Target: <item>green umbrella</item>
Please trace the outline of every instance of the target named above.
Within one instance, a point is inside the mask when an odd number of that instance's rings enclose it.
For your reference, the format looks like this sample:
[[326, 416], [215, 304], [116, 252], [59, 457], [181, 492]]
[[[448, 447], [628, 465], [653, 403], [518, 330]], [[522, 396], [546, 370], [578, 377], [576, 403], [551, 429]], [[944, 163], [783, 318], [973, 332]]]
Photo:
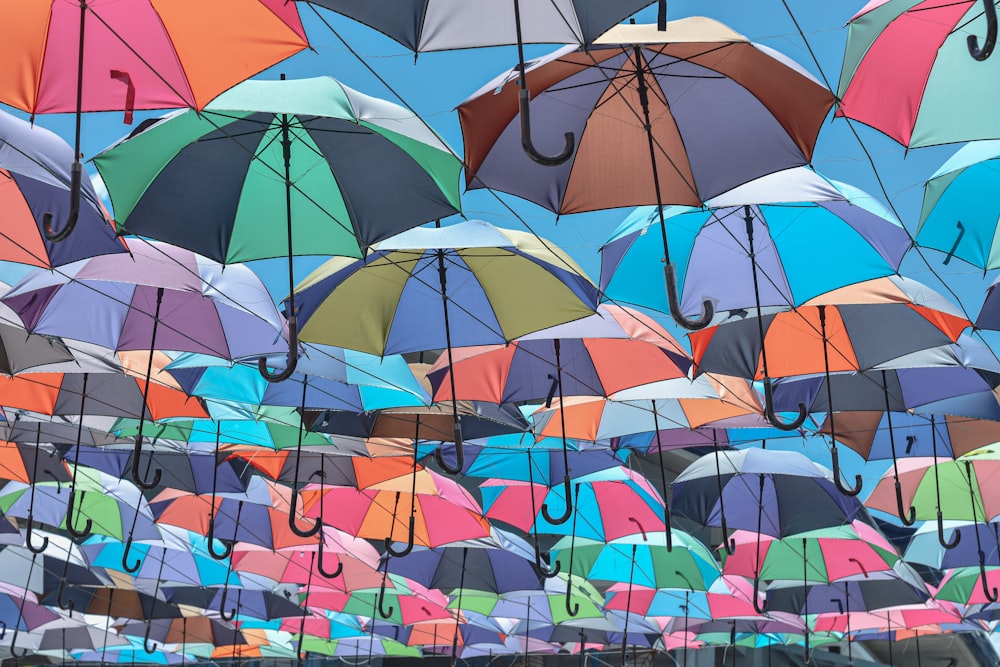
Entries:
[[[289, 293], [294, 289], [293, 255], [335, 255], [361, 258], [373, 243], [420, 224], [457, 213], [460, 209], [458, 179], [462, 164], [451, 149], [414, 114], [394, 104], [359, 93], [328, 77], [293, 81], [246, 81], [218, 97], [201, 111], [184, 111], [142, 124], [130, 136], [93, 158], [112, 199], [119, 231], [166, 241], [226, 264], [282, 256], [288, 257]], [[275, 382], [290, 377], [298, 357], [295, 299], [289, 308], [289, 367], [275, 376], [268, 372], [263, 358], [259, 364], [262, 374]]]

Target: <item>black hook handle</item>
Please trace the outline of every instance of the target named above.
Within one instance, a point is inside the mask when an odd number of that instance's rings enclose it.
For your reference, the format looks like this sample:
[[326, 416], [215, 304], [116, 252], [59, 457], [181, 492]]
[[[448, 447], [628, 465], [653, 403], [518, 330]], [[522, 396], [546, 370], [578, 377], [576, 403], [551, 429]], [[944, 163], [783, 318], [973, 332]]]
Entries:
[[142, 489], [149, 490], [154, 488], [159, 485], [162, 475], [162, 471], [159, 467], [155, 468], [152, 479], [147, 482], [143, 477], [140, 468], [142, 448], [142, 435], [141, 432], [136, 435], [135, 440], [132, 459], [131, 474], [133, 482]]
[[758, 590], [760, 582], [760, 578], [759, 574], [754, 577], [753, 584], [754, 588], [753, 599], [753, 607], [758, 614], [765, 614], [767, 609], [767, 604], [766, 600], [760, 600]]
[[139, 571], [139, 568], [142, 564], [142, 559], [137, 557], [136, 557], [134, 565], [128, 565], [128, 555], [131, 550], [132, 552], [132, 537], [130, 534], [125, 543], [125, 551], [122, 552], [122, 567], [130, 574], [134, 574]]
[[566, 586], [565, 603], [566, 612], [571, 617], [576, 617], [579, 613], [579, 603], [573, 602], [571, 606], [571, 589], [570, 580], [567, 580]]
[[968, 49], [971, 56], [978, 61], [984, 61], [990, 57], [996, 45], [998, 28], [997, 15], [994, 0], [983, 0], [983, 5], [984, 13], [987, 23], [987, 34], [982, 48], [979, 48], [978, 37], [970, 34], [967, 38]]
[[217, 553], [214, 548], [214, 543], [216, 540], [214, 535], [215, 525], [215, 517], [214, 515], [209, 518], [208, 532], [206, 536], [208, 544], [208, 551], [211, 557], [218, 561], [224, 560], [230, 556], [233, 550], [234, 543], [226, 543], [219, 540], [223, 545], [223, 549], [221, 553]]
[[839, 459], [839, 453], [835, 443], [831, 451], [832, 465], [832, 472], [835, 485], [839, 492], [844, 495], [850, 497], [855, 497], [861, 492], [863, 485], [863, 480], [860, 474], [855, 474], [855, 482], [853, 487], [846, 487], [841, 478]]
[[937, 533], [939, 542], [941, 546], [948, 550], [953, 549], [961, 542], [961, 533], [959, 529], [956, 529], [953, 534], [952, 539], [950, 542], [945, 539], [942, 512], [939, 508], [937, 512]]
[[454, 476], [460, 474], [464, 467], [464, 440], [462, 432], [462, 427], [459, 421], [453, 422], [453, 435], [455, 450], [456, 463], [454, 467], [450, 466], [444, 459], [441, 449], [439, 448], [435, 450], [435, 460], [440, 468], [449, 475]]
[[271, 373], [268, 369], [266, 357], [260, 357], [258, 360], [258, 370], [261, 376], [269, 382], [275, 383], [286, 380], [294, 373], [297, 366], [298, 358], [298, 340], [296, 316], [293, 314], [288, 317], [289, 343], [286, 368], [278, 373]]
[[560, 525], [566, 523], [572, 515], [573, 509], [573, 502], [571, 498], [571, 484], [569, 475], [567, 473], [564, 477], [565, 509], [563, 514], [555, 517], [551, 515], [548, 509], [548, 503], [542, 503], [541, 512], [546, 521], [553, 525]]
[[808, 665], [812, 660], [812, 653], [810, 647], [810, 643], [808, 633], [808, 627], [804, 640], [803, 664]]
[[990, 602], [997, 602], [998, 598], [998, 591], [997, 587], [989, 588], [987, 581], [987, 576], [985, 565], [985, 553], [980, 549], [979, 552], [979, 561], [980, 577], [982, 589], [985, 596]]
[[26, 648], [19, 653], [15, 647], [19, 629], [18, 626], [15, 626], [15, 630], [9, 651], [14, 659], [18, 660], [22, 659], [26, 657], [28, 653], [28, 649]]
[[664, 267], [665, 282], [670, 314], [676, 323], [687, 330], [698, 330], [706, 328], [712, 320], [715, 314], [714, 303], [707, 299], [703, 299], [703, 313], [697, 318], [692, 320], [685, 317], [681, 311], [679, 295], [677, 287], [676, 270], [674, 263], [666, 263]]
[[401, 550], [397, 551], [394, 547], [392, 538], [388, 537], [384, 538], [385, 546], [386, 551], [393, 557], [404, 557], [410, 553], [414, 548], [415, 526], [415, 518], [412, 514], [409, 518], [407, 545]]
[[774, 408], [773, 395], [773, 390], [770, 377], [765, 377], [764, 382], [765, 412], [766, 418], [772, 425], [780, 430], [787, 431], [793, 431], [799, 429], [803, 424], [807, 416], [807, 406], [801, 401], [798, 405], [798, 415], [796, 419], [789, 423], [785, 423], [777, 416]]
[[560, 153], [551, 156], [540, 153], [533, 145], [531, 137], [530, 106], [530, 92], [526, 89], [522, 88], [519, 93], [521, 143], [524, 151], [533, 161], [544, 166], [557, 166], [563, 164], [571, 158], [574, 152], [576, 142], [573, 133], [569, 132], [564, 133], [564, 148]]
[[343, 571], [343, 562], [339, 561], [336, 569], [332, 572], [328, 572], [324, 567], [324, 544], [325, 540], [321, 538], [318, 546], [317, 565], [317, 569], [324, 578], [331, 579], [339, 577]]
[[550, 373], [547, 376], [551, 383], [545, 399], [544, 406], [546, 409], [550, 408], [559, 384], [556, 376]]
[[378, 596], [378, 612], [381, 617], [386, 620], [391, 618], [395, 610], [393, 606], [390, 604], [387, 611], [384, 606], [385, 598], [386, 579], [384, 577], [381, 584]]
[[[75, 518], [74, 520], [76, 497], [76, 489], [74, 484], [74, 488], [70, 492], [67, 507], [66, 517], [65, 521], [68, 532], [75, 537], [79, 538], [83, 538], [87, 536], [91, 533], [93, 524], [91, 518], [87, 517], [83, 528], [78, 530], [75, 526]], [[82, 491], [80, 495], [81, 506], [86, 492]]]
[[65, 597], [66, 581], [65, 577], [62, 577], [59, 584], [57, 601], [60, 608], [69, 612], [71, 617], [75, 607], [75, 601], [71, 598], [67, 600]]
[[895, 489], [897, 504], [898, 516], [905, 526], [912, 526], [916, 520], [916, 515], [915, 508], [911, 506], [908, 512], [904, 509], [904, 504], [902, 495], [901, 484], [897, 479], [895, 482]]
[[537, 534], [534, 539], [535, 567], [536, 571], [543, 577], [547, 579], [555, 578], [561, 572], [561, 562], [557, 561], [551, 567], [548, 563], [548, 559], [547, 555], [543, 557], [538, 541]]
[[70, 201], [70, 211], [65, 224], [59, 232], [55, 231], [52, 225], [53, 217], [52, 212], [44, 212], [42, 220], [42, 224], [44, 236], [49, 242], [56, 243], [64, 241], [73, 231], [77, 223], [80, 211], [80, 205], [82, 174], [82, 166], [78, 158], [71, 164], [71, 181], [69, 193]]
[[298, 512], [299, 502], [299, 489], [292, 488], [292, 497], [288, 511], [288, 526], [292, 532], [301, 537], [311, 537], [320, 531], [318, 530], [323, 527], [323, 520], [318, 517], [312, 527], [304, 530], [295, 525], [295, 516]]
[[219, 612], [221, 619], [227, 622], [232, 621], [235, 617], [238, 609], [234, 606], [232, 610], [228, 612], [225, 611], [229, 589], [228, 585], [223, 588], [220, 600], [220, 607]]
[[727, 522], [724, 514], [721, 518], [721, 528], [723, 535], [723, 545], [729, 555], [733, 555], [736, 550], [735, 538], [729, 538]]
[[43, 536], [43, 540], [41, 546], [34, 546], [32, 538], [34, 525], [33, 514], [29, 512], [27, 520], [26, 529], [25, 542], [28, 549], [35, 554], [40, 554], [45, 551], [49, 544], [49, 540], [48, 536]]
[[0, 620], [0, 626], [2, 626], [2, 630], [0, 630], [0, 640], [3, 640], [5, 638], [7, 630], [8, 627], [6, 622], [2, 620]]
[[144, 651], [148, 654], [154, 654], [158, 648], [156, 641], [150, 642], [150, 635], [151, 623], [147, 620], [143, 644]]

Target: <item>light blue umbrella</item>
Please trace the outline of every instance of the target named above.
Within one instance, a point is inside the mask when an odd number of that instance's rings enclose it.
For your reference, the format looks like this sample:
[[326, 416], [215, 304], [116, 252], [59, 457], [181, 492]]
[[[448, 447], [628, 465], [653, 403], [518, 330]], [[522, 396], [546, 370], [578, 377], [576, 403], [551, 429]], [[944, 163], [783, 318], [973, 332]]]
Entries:
[[[911, 243], [905, 229], [877, 200], [850, 185], [830, 180], [804, 167], [767, 175], [706, 202], [704, 207], [664, 206], [665, 221], [670, 230], [671, 258], [676, 267], [682, 312], [687, 316], [701, 313], [703, 297], [714, 300], [716, 312], [755, 307], [752, 248], [759, 276], [759, 306], [791, 308], [824, 293], [852, 283], [895, 274]], [[669, 312], [660, 278], [662, 252], [656, 207], [640, 207], [623, 222], [603, 246], [600, 285], [608, 299]]]

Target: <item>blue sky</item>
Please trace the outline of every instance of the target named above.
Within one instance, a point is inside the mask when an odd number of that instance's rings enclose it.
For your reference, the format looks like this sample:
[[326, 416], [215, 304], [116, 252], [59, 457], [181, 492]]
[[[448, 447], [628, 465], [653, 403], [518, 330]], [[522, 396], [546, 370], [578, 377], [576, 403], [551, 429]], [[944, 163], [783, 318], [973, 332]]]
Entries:
[[[370, 29], [323, 10], [323, 17], [344, 37], [350, 49], [326, 28], [306, 4], [301, 10], [313, 48], [261, 74], [259, 78], [277, 78], [280, 72], [291, 78], [330, 75], [363, 92], [396, 101], [399, 94], [460, 153], [462, 142], [455, 107], [485, 82], [517, 63], [514, 47], [422, 54], [416, 60], [410, 51]], [[839, 76], [849, 18], [866, 3], [862, 0], [824, 2], [805, 0], [669, 0], [668, 15], [672, 19], [701, 14], [721, 21], [753, 40], [778, 49], [835, 86]], [[858, 125], [858, 131], [872, 157], [891, 201], [907, 228], [914, 232], [925, 180], [958, 148], [953, 146], [906, 151], [899, 145], [875, 131]], [[596, 280], [599, 263], [597, 249], [629, 211], [617, 210], [566, 216], [557, 221], [550, 212], [512, 197], [500, 195], [532, 229], [568, 250]], [[883, 199], [875, 175], [845, 120], [830, 118], [821, 131], [814, 158], [813, 167], [829, 177], [849, 183]], [[943, 254], [925, 250], [926, 262], [912, 251], [903, 264], [903, 274], [942, 290], [935, 274], [945, 277], [973, 318], [978, 311], [991, 277], [959, 261], [943, 267]], [[84, 120], [84, 154], [89, 158], [128, 132], [120, 114], [88, 114]], [[480, 190], [464, 197], [466, 216], [485, 219], [501, 226], [518, 228], [522, 225], [491, 195]], [[253, 264], [278, 300], [285, 295], [284, 260], [270, 260]], [[35, 122], [59, 133], [69, 141], [72, 137], [72, 118], [67, 116], [39, 116]], [[319, 260], [300, 258], [297, 262], [297, 279], [302, 279]], [[355, 51], [391, 85], [388, 89], [369, 72], [351, 50]], [[655, 22], [655, 7], [636, 15], [639, 22]], [[788, 11], [794, 15], [819, 63], [818, 68]], [[528, 47], [528, 57], [545, 53], [556, 47]], [[817, 459], [828, 463], [828, 455], [817, 450]], [[136, 123], [144, 116], [156, 114], [137, 114]]]

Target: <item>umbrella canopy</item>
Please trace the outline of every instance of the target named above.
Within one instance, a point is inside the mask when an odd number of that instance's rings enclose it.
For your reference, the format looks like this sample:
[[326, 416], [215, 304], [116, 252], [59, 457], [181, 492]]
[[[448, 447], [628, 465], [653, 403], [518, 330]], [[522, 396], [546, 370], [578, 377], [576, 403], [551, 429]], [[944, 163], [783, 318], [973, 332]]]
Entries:
[[766, 345], [768, 370], [773, 377], [829, 372], [868, 370], [880, 364], [916, 351], [953, 343], [970, 323], [961, 312], [944, 297], [915, 281], [897, 276], [863, 282], [838, 289], [810, 300], [791, 311], [760, 315], [764, 325], [764, 339], [760, 341], [757, 314], [736, 310], [724, 323], [690, 334], [693, 356], [700, 372], [713, 372], [763, 380], [762, 349]]
[[[776, 537], [784, 537], [798, 533], [849, 523], [863, 511], [859, 501], [840, 493], [835, 486], [829, 470], [811, 461], [802, 454], [772, 450], [748, 449], [737, 451], [726, 450], [703, 456], [677, 477], [672, 485], [672, 512], [706, 526], [722, 526], [725, 517], [729, 527], [758, 532], [758, 508], [763, 507], [759, 532]], [[762, 478], [764, 482], [762, 493], [759, 482]]]
[[[948, 143], [997, 138], [1000, 127], [990, 109], [990, 98], [982, 94], [992, 94], [997, 65], [983, 44], [974, 36], [987, 34], [987, 22], [980, 2], [976, 0], [943, 1], [939, 0], [873, 0], [865, 5], [849, 22], [848, 40], [838, 88], [838, 115], [854, 119], [878, 129], [905, 146], [912, 148]], [[967, 41], [975, 38], [975, 48]]]
[[665, 330], [649, 317], [633, 309], [600, 304], [595, 315], [521, 337], [508, 345], [468, 347], [455, 351], [450, 366], [446, 356], [442, 355], [426, 374], [435, 391], [435, 401], [451, 399], [449, 376], [454, 369], [456, 398], [500, 403], [542, 400], [554, 392], [554, 383], [561, 379], [560, 391], [563, 396], [607, 395], [638, 385], [686, 376], [690, 363], [686, 350]]
[[358, 4], [347, 0], [306, 0], [314, 4], [353, 18], [385, 34], [415, 52], [438, 51], [478, 47], [509, 45], [519, 42], [527, 44], [543, 43], [588, 44], [611, 26], [650, 4], [653, 0], [625, 0], [610, 6], [600, 0], [572, 0], [555, 4], [526, 2], [519, 8], [520, 26], [513, 3], [495, 3], [485, 0], [455, 3], [450, 0], [406, 0], [402, 3], [383, 4], [373, 3]]
[[[181, 113], [142, 126], [126, 139], [93, 159], [108, 187], [120, 230], [173, 243], [225, 264], [253, 259], [284, 256], [287, 244], [295, 255], [327, 254], [360, 257], [371, 244], [415, 225], [455, 213], [459, 207], [457, 181], [460, 164], [447, 146], [411, 113], [395, 105], [357, 92], [328, 77], [294, 81], [249, 81], [216, 98], [200, 113]], [[286, 140], [294, 239], [288, 240], [285, 220], [286, 186], [282, 142]]]
[[46, 213], [54, 214], [62, 219], [67, 215], [68, 191], [72, 179], [68, 166], [73, 160], [73, 150], [58, 135], [0, 110], [0, 204], [5, 212], [4, 230], [0, 238], [0, 259], [49, 269], [96, 255], [127, 252], [125, 244], [115, 236], [112, 224], [106, 217], [89, 178], [83, 179], [78, 224], [81, 230], [73, 244], [56, 244], [45, 237], [43, 218]]
[[923, 203], [916, 235], [918, 244], [947, 253], [946, 264], [956, 257], [985, 271], [1000, 267], [1000, 258], [996, 246], [999, 210], [990, 198], [981, 196], [982, 192], [990, 190], [996, 182], [995, 172], [1000, 156], [1000, 141], [992, 140], [971, 143], [961, 148], [931, 176], [925, 185]]
[[[706, 202], [703, 207], [670, 206], [661, 211], [671, 239], [671, 257], [676, 266], [683, 313], [696, 313], [706, 295], [714, 299], [716, 312], [754, 307], [758, 296], [762, 307], [790, 307], [848, 284], [895, 274], [911, 242], [906, 230], [875, 198], [851, 186], [830, 180], [807, 168], [796, 168], [764, 176]], [[658, 281], [662, 247], [657, 229], [661, 214], [654, 206], [633, 210], [602, 247], [601, 287], [610, 299], [669, 312], [668, 303]], [[760, 277], [758, 293], [753, 292], [753, 263]], [[818, 254], [811, 250], [821, 243], [826, 251]]]
[[[152, 0], [122, 3], [77, 5], [58, 2], [42, 2], [18, 8], [8, 15], [0, 40], [5, 45], [3, 59], [11, 64], [0, 86], [0, 101], [33, 114], [70, 112], [77, 108], [75, 87], [66, 83], [75, 80], [79, 53], [85, 62], [82, 111], [191, 107], [199, 109], [227, 88], [308, 47], [296, 7], [271, 0], [228, 0], [210, 7], [199, 7], [197, 19], [192, 18], [189, 7], [166, 6]], [[82, 17], [86, 36], [80, 45]]]
[[[764, 174], [808, 163], [819, 127], [833, 102], [832, 95], [801, 68], [775, 52], [758, 46], [721, 24], [701, 16], [669, 22], [664, 33], [649, 25], [618, 25], [582, 51], [568, 47], [532, 62], [526, 69], [526, 82], [533, 94], [530, 107], [535, 123], [534, 139], [539, 151], [552, 152], [563, 143], [562, 130], [575, 133], [580, 147], [573, 159], [555, 168], [537, 164], [523, 152], [520, 141], [517, 72], [504, 72], [459, 106], [468, 169], [465, 181], [470, 188], [489, 187], [520, 196], [561, 214], [625, 206], [671, 203], [698, 206], [701, 202]], [[647, 160], [635, 158], [650, 143], [655, 144], [653, 168]], [[654, 121], [647, 132], [643, 114]], [[665, 199], [657, 203], [656, 189]]]
[[[593, 315], [597, 299], [597, 289], [572, 259], [550, 243], [528, 233], [498, 228], [481, 221], [469, 221], [438, 229], [415, 229], [377, 244], [363, 260], [335, 258], [323, 264], [296, 288], [302, 339], [360, 350], [376, 355], [440, 349], [450, 344], [456, 347], [504, 343], [534, 331]], [[445, 295], [450, 305], [448, 319], [437, 317]], [[447, 278], [450, 288], [440, 283]]]
[[63, 267], [59, 273], [31, 274], [4, 296], [4, 303], [12, 308], [31, 331], [86, 341], [121, 351], [160, 349], [203, 353], [228, 359], [278, 352], [284, 349], [275, 342], [285, 325], [259, 278], [247, 266], [224, 266], [185, 250], [164, 243], [134, 242], [131, 254], [96, 257]]

